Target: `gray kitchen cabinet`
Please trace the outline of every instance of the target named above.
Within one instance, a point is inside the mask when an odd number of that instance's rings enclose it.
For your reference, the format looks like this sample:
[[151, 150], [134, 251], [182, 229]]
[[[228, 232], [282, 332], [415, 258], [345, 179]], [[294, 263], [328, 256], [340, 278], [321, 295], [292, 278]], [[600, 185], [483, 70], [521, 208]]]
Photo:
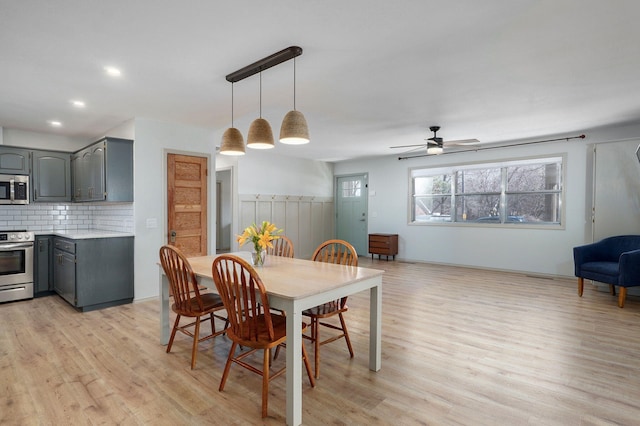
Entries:
[[133, 202], [133, 140], [107, 137], [73, 154], [72, 158], [73, 166], [73, 200], [77, 202], [94, 201], [127, 202]]
[[53, 261], [54, 283], [54, 291], [72, 305], [76, 306], [77, 301], [76, 294], [76, 260], [74, 252], [75, 244], [67, 240], [54, 238], [54, 252]]
[[60, 202], [71, 201], [71, 154], [62, 152], [46, 151], [33, 150], [31, 155], [32, 159], [32, 202]]
[[52, 259], [52, 237], [48, 235], [36, 235], [35, 239], [34, 260], [34, 296], [40, 296], [50, 294], [53, 290]]
[[81, 311], [88, 311], [128, 303], [133, 300], [134, 269], [133, 265], [134, 253], [134, 237], [123, 237], [79, 239], [74, 240], [55, 236], [53, 265], [54, 275], [54, 287], [56, 292], [74, 307]]
[[0, 174], [6, 174], [29, 175], [29, 150], [20, 148], [0, 146]]

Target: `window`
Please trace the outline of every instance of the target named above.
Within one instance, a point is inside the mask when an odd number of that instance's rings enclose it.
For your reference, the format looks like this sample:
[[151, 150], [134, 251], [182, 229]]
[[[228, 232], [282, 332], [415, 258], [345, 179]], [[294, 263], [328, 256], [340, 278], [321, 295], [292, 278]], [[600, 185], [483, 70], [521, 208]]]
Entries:
[[562, 179], [563, 157], [552, 157], [479, 164], [454, 166], [449, 168], [424, 168], [411, 170], [411, 223], [451, 222], [483, 224], [534, 224], [561, 225], [563, 192]]
[[362, 181], [359, 179], [355, 180], [346, 181], [342, 182], [342, 198], [357, 197], [361, 197], [361, 189]]

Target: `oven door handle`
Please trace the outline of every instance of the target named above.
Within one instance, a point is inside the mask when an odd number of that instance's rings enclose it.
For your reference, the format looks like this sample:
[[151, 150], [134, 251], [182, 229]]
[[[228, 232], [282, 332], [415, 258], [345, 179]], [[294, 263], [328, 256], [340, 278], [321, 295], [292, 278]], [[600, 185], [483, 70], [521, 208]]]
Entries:
[[33, 243], [31, 242], [26, 242], [22, 243], [16, 243], [0, 244], [0, 252], [5, 251], [12, 251], [16, 249], [33, 247]]

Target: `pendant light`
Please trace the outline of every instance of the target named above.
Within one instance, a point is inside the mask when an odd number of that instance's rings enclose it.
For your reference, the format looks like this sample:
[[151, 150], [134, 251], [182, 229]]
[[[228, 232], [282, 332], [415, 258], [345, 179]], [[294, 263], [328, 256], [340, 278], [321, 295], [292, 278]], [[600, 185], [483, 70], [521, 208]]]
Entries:
[[243, 137], [240, 131], [233, 126], [234, 105], [233, 98], [234, 100], [233, 91], [233, 82], [232, 84], [232, 97], [231, 120], [231, 127], [226, 130], [223, 135], [220, 149], [220, 153], [224, 155], [237, 156], [245, 155], [245, 147]]
[[296, 62], [294, 56], [293, 60], [294, 68], [294, 74], [293, 85], [294, 89], [293, 96], [293, 109], [286, 114], [282, 122], [280, 132], [280, 142], [286, 144], [297, 145], [309, 143], [310, 140], [308, 128], [306, 120], [303, 114], [296, 110]]
[[262, 102], [262, 84], [261, 71], [260, 74], [260, 114], [259, 118], [253, 121], [250, 126], [247, 139], [247, 147], [255, 149], [267, 149], [274, 148], [274, 139], [271, 127], [267, 120], [262, 118], [262, 112], [261, 108]]

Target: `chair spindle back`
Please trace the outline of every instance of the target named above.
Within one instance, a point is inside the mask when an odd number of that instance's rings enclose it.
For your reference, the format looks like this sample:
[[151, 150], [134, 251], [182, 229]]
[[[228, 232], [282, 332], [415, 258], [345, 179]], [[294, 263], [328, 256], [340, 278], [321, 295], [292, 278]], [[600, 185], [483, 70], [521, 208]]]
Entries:
[[263, 316], [269, 338], [274, 339], [273, 325], [269, 309], [269, 303], [263, 283], [253, 268], [242, 258], [232, 255], [222, 255], [215, 258], [212, 267], [212, 271], [214, 282], [225, 307], [231, 327], [227, 332], [232, 333], [240, 339], [248, 341], [257, 341], [260, 330], [259, 325], [262, 321], [258, 318]]

